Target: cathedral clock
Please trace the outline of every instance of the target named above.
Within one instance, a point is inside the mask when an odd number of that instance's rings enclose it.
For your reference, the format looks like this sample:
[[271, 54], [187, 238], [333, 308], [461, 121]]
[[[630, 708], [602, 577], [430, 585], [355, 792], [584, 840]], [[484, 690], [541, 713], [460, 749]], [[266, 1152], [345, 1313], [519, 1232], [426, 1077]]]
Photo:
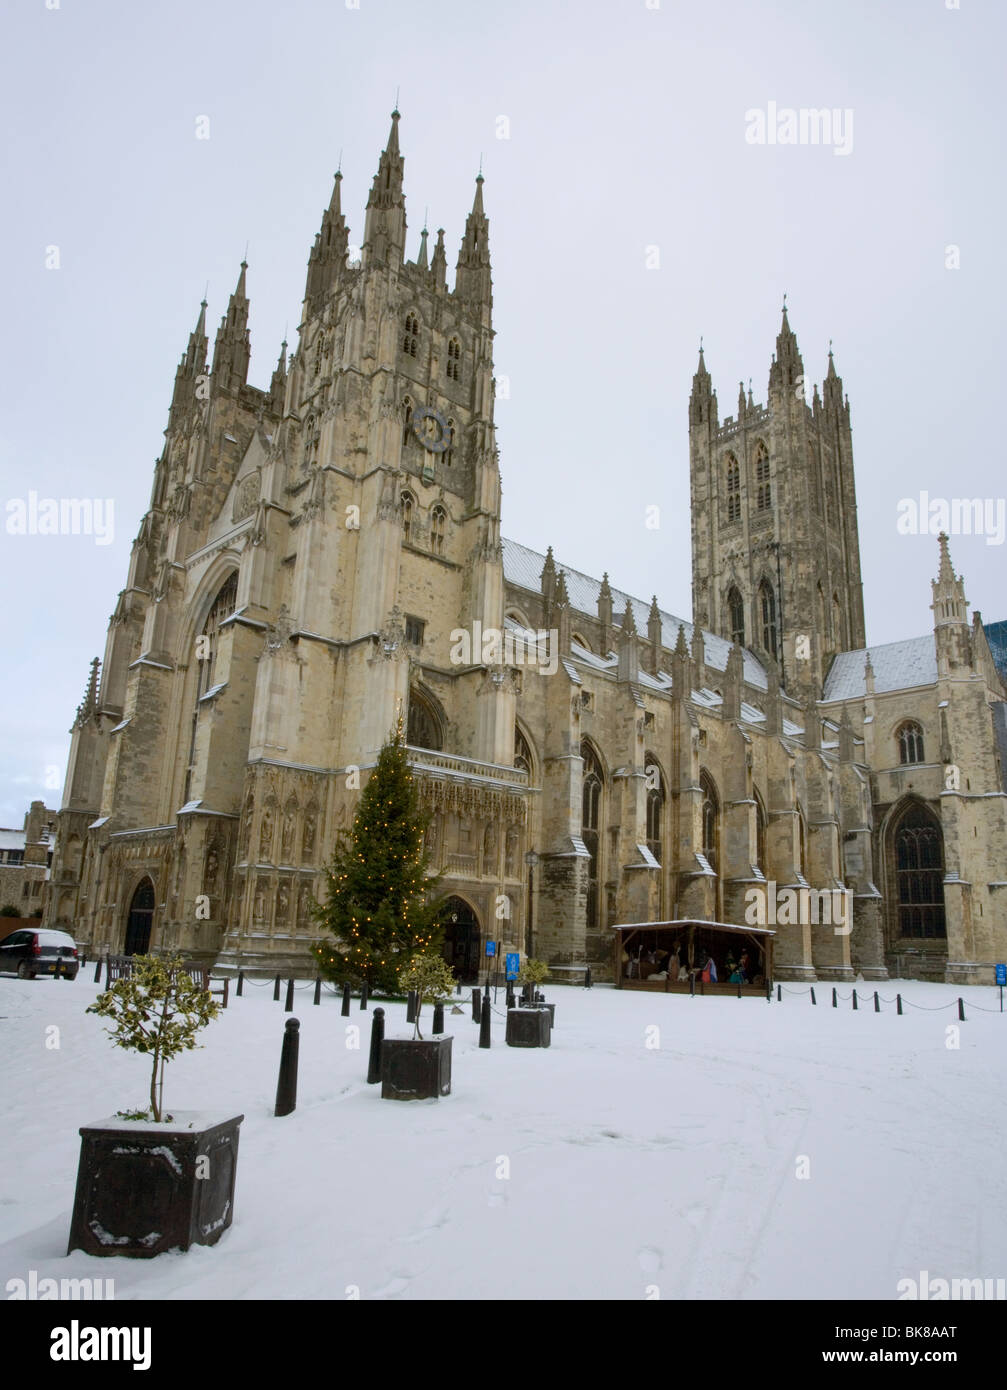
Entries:
[[444, 453], [451, 445], [451, 430], [446, 419], [436, 410], [430, 407], [416, 407], [412, 413], [411, 422], [414, 433], [425, 449], [432, 453]]

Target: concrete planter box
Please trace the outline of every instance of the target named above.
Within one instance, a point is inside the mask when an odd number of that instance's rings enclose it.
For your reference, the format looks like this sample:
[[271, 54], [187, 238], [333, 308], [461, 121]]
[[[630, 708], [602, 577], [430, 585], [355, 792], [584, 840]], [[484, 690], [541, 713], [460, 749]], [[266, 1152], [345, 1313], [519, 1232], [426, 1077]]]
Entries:
[[507, 1010], [506, 1045], [516, 1047], [549, 1047], [551, 1040], [551, 1019], [546, 1007], [530, 1007]]
[[555, 1027], [555, 1003], [547, 1002], [544, 1001], [527, 1007], [544, 1011], [548, 1010], [550, 1018], [550, 1027]]
[[149, 1258], [174, 1248], [185, 1250], [192, 1244], [214, 1245], [232, 1221], [239, 1129], [244, 1115], [225, 1117], [204, 1112], [174, 1111], [172, 1123], [135, 1122], [112, 1117], [82, 1127], [80, 1156], [68, 1254], [78, 1248], [92, 1255]]
[[449, 1095], [451, 1087], [452, 1036], [422, 1040], [418, 1039], [383, 1039], [381, 1046], [381, 1098], [404, 1100], [436, 1098]]

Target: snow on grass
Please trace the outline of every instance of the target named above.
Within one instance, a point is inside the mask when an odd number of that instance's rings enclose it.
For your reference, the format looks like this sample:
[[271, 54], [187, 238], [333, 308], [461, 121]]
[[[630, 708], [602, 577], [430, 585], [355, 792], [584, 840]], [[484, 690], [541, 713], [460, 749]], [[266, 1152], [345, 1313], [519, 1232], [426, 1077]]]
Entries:
[[[436, 1101], [393, 1103], [365, 1083], [371, 1010], [343, 1017], [335, 994], [313, 1008], [310, 986], [295, 995], [301, 1028], [297, 1111], [279, 1120], [272, 1113], [285, 1020], [271, 989], [250, 986], [200, 1036], [205, 1045], [166, 1067], [165, 1106], [242, 1114], [233, 1224], [218, 1244], [143, 1260], [66, 1255], [82, 1124], [146, 1101], [150, 1062], [114, 1048], [86, 1008], [98, 991], [87, 971], [73, 981], [0, 979], [0, 1011], [6, 1039], [3, 1079], [5, 1181], [0, 1186], [0, 1279], [114, 1277], [116, 1298], [372, 1298], [453, 1299], [894, 1298], [901, 1278], [1007, 1276], [1007, 1184], [1001, 1159], [1007, 1123], [1001, 1094], [1007, 1021], [993, 988], [887, 983], [880, 990], [928, 1007], [874, 1013], [869, 986], [858, 1010], [830, 1008], [831, 987], [785, 994], [783, 1003], [555, 987], [556, 1025], [549, 1050], [505, 1047], [502, 993], [489, 1052], [481, 1049], [469, 1012], [445, 1017], [454, 1039], [452, 1095]], [[385, 1004], [387, 1036], [409, 1036], [404, 1003]], [[961, 991], [969, 1018], [959, 1026], [953, 1002]]]

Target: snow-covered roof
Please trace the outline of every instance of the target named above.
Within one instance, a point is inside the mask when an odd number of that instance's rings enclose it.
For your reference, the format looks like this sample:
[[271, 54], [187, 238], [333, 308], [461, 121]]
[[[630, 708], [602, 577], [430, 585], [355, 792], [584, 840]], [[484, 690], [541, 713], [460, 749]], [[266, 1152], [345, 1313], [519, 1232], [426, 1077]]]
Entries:
[[875, 691], [881, 693], [935, 683], [937, 679], [937, 666], [935, 640], [932, 632], [924, 636], [837, 654], [824, 683], [823, 701], [842, 700], [861, 697], [866, 693], [865, 676], [865, 661], [869, 650], [874, 675]]
[[0, 828], [0, 850], [11, 850], [24, 849], [26, 845], [26, 838], [24, 830]]
[[[546, 556], [511, 540], [502, 538], [505, 581], [536, 593], [541, 592], [541, 574]], [[581, 612], [596, 618], [602, 582], [556, 561], [556, 570], [564, 574], [572, 610]], [[612, 587], [613, 622], [619, 624], [629, 600], [638, 632], [646, 636], [651, 604]], [[726, 670], [731, 644], [721, 637], [703, 630], [705, 662], [717, 670]], [[660, 609], [662, 624], [662, 645], [669, 649], [675, 647], [679, 626], [684, 627], [686, 641], [692, 643], [693, 623]], [[765, 670], [751, 653], [744, 650], [744, 680], [754, 687], [766, 689], [768, 684]], [[648, 684], [645, 673], [641, 673], [641, 683]]]

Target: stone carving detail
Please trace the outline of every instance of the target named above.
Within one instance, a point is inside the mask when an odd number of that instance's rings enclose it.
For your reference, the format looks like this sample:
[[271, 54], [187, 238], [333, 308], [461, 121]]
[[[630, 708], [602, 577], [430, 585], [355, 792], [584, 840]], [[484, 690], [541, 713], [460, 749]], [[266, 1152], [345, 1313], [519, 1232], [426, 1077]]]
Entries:
[[302, 836], [302, 860], [310, 862], [314, 856], [317, 821], [317, 806], [312, 802], [305, 811]]
[[232, 515], [232, 523], [238, 523], [253, 513], [259, 501], [261, 489], [261, 473], [257, 470], [238, 483], [236, 491]]
[[272, 805], [268, 804], [264, 807], [260, 829], [259, 854], [260, 859], [268, 861], [271, 857], [274, 832], [274, 810]]
[[265, 647], [267, 655], [272, 656], [284, 646], [289, 639], [292, 629], [289, 611], [285, 605], [281, 605], [275, 623], [270, 625], [267, 634]]
[[297, 804], [295, 798], [289, 798], [284, 815], [281, 848], [281, 859], [283, 863], [291, 863], [293, 857]]

